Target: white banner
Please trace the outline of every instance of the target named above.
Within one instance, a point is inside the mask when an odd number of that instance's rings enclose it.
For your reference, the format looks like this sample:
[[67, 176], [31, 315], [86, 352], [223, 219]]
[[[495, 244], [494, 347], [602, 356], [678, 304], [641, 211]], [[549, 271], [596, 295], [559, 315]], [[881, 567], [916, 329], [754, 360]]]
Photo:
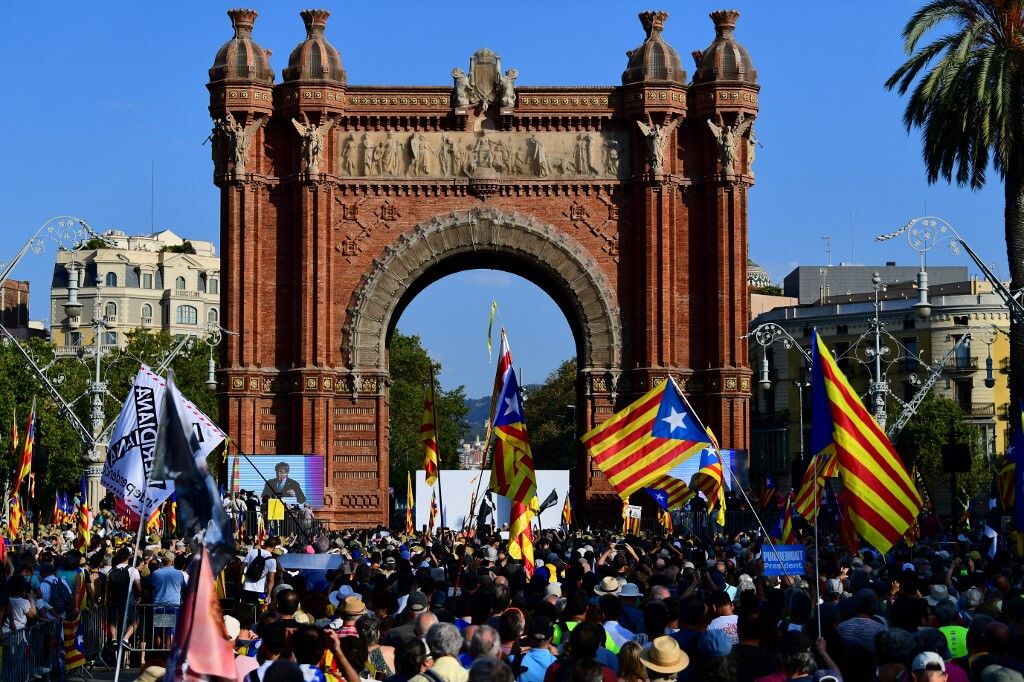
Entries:
[[642, 507], [638, 505], [626, 505], [626, 518], [635, 519], [641, 519], [642, 513]]
[[[144, 364], [140, 369], [116, 422], [110, 441], [101, 481], [104, 487], [126, 502], [132, 510], [146, 518], [168, 498], [173, 490], [173, 483], [169, 481], [151, 481], [146, 485], [152, 467], [158, 430], [158, 416], [165, 389], [165, 381]], [[185, 405], [190, 413], [201, 449], [195, 456], [204, 458], [225, 439], [224, 433], [192, 403], [185, 398]]]

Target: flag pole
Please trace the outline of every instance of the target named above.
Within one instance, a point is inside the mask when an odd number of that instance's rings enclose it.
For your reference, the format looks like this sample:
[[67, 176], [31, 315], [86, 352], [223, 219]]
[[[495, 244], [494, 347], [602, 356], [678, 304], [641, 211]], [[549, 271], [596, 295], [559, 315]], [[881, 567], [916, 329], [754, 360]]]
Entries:
[[[139, 524], [132, 559], [129, 565], [128, 588], [123, 609], [120, 627], [117, 634], [118, 638], [115, 667], [114, 682], [119, 682], [125, 645], [124, 633], [127, 628], [129, 605], [133, 596], [130, 571], [136, 564], [146, 521], [144, 513], [139, 513]], [[142, 512], [146, 512], [146, 503], [150, 481], [149, 473], [147, 471], [142, 493]]]
[[814, 532], [814, 557], [815, 579], [815, 596], [816, 604], [818, 637], [822, 638], [820, 586], [819, 552], [818, 537], [818, 526], [821, 515], [821, 510], [819, 504], [819, 489], [818, 480], [819, 458], [816, 454], [814, 458], [814, 477], [813, 481], [814, 489], [814, 503], [815, 507]]
[[[437, 476], [438, 502], [440, 518], [439, 528], [441, 549], [445, 551], [445, 541], [444, 543], [446, 522], [445, 510], [443, 502], [443, 487], [441, 483], [441, 477], [442, 461], [440, 444], [439, 423], [437, 418], [434, 367], [432, 361], [428, 358], [429, 376], [430, 386], [431, 406], [434, 429], [435, 441], [437, 449]], [[446, 581], [447, 579], [447, 560], [442, 564]]]

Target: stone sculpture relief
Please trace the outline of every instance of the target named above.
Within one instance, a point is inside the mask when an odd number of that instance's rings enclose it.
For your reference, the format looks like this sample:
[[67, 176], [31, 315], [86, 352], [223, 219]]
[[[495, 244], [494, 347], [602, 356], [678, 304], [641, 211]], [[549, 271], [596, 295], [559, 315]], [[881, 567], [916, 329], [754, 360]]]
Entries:
[[324, 137], [333, 125], [333, 119], [329, 119], [318, 126], [308, 122], [301, 122], [293, 118], [291, 122], [302, 139], [302, 154], [306, 172], [312, 175], [319, 174], [319, 166], [323, 150]]
[[738, 140], [743, 137], [752, 124], [754, 119], [747, 119], [742, 111], [737, 117], [735, 125], [718, 125], [709, 118], [707, 123], [718, 143], [719, 160], [725, 173], [730, 175], [735, 173], [735, 165], [738, 147]]
[[343, 177], [470, 177], [481, 174], [517, 177], [560, 178], [569, 177], [596, 178], [623, 178], [627, 172], [626, 135], [622, 133], [600, 132], [548, 132], [524, 133], [497, 131], [459, 132], [367, 132], [341, 133], [341, 139], [337, 141], [338, 157], [336, 166]]
[[459, 68], [454, 68], [451, 73], [454, 80], [454, 93], [453, 102], [456, 109], [480, 106], [485, 112], [491, 104], [498, 103], [501, 108], [513, 108], [516, 102], [515, 81], [519, 75], [517, 69], [511, 68], [502, 73], [500, 56], [485, 48], [477, 51], [470, 57], [468, 73]]
[[229, 111], [224, 117], [215, 121], [213, 132], [211, 136], [215, 163], [219, 161], [221, 148], [226, 147], [231, 155], [236, 176], [246, 173], [246, 164], [249, 148], [257, 130], [262, 126], [264, 119], [252, 119], [243, 127]]
[[647, 147], [647, 159], [653, 173], [658, 174], [664, 173], [664, 160], [665, 146], [668, 138], [672, 132], [684, 119], [680, 116], [665, 124], [658, 125], [637, 120], [637, 124], [646, 139]]

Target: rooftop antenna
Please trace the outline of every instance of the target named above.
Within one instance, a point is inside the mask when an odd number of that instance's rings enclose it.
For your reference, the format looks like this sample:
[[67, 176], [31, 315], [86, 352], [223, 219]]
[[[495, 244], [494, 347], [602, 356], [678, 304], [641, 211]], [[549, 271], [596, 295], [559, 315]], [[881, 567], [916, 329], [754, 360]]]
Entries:
[[827, 263], [830, 268], [832, 265], [832, 249], [831, 245], [832, 239], [832, 235], [827, 234], [822, 237], [822, 239], [825, 243], [825, 248], [827, 259]]
[[855, 232], [854, 213], [852, 210], [850, 213], [850, 232], [851, 236], [850, 251], [850, 256], [851, 264], [856, 263], [855, 254]]

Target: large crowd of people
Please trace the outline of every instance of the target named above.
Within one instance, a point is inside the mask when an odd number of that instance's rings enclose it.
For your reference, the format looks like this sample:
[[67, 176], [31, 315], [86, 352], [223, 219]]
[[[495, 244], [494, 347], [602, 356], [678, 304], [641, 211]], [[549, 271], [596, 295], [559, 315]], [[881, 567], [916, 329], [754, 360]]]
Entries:
[[[1006, 548], [989, 557], [982, 534], [901, 543], [885, 557], [867, 547], [851, 553], [822, 532], [817, 565], [809, 561], [801, 575], [770, 577], [763, 574], [768, 544], [755, 532], [701, 539], [688, 533], [647, 532], [624, 536], [611, 531], [545, 530], [535, 538], [535, 569], [531, 578], [509, 555], [501, 533], [408, 535], [381, 530], [324, 533], [311, 538], [275, 537], [241, 547], [221, 577], [225, 628], [235, 653], [238, 681], [275, 682], [279, 680], [461, 682], [484, 680], [533, 682], [604, 681], [778, 682], [800, 680], [995, 682], [1024, 679], [1024, 601], [1020, 558]], [[16, 543], [9, 549], [1, 617], [5, 634], [40, 619], [64, 617], [73, 606], [67, 594], [86, 589], [86, 604], [104, 614], [108, 649], [145, 626], [142, 605], [171, 608], [181, 603], [192, 550], [181, 540], [149, 537], [135, 562], [129, 534], [96, 536], [86, 554], [70, 550], [65, 535], [43, 533], [41, 540]], [[287, 554], [327, 555], [316, 561], [288, 561]], [[807, 557], [815, 557], [812, 535], [807, 536]], [[159, 662], [151, 642], [147, 666]], [[142, 677], [159, 674], [159, 667], [148, 667]]]

